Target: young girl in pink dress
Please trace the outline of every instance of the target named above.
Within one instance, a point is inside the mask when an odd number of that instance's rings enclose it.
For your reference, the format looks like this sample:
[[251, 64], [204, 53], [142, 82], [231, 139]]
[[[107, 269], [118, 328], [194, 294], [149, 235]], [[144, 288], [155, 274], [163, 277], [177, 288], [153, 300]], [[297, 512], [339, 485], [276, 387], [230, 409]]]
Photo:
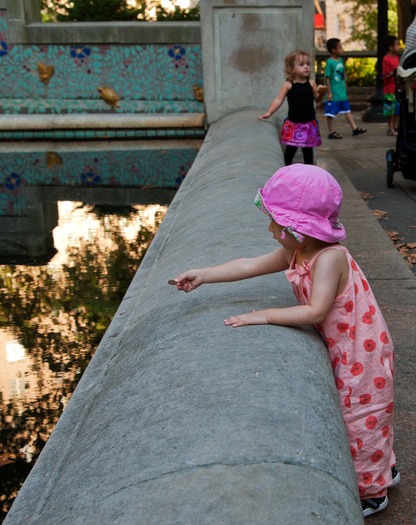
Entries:
[[338, 219], [343, 198], [341, 187], [329, 173], [319, 167], [300, 164], [294, 164], [278, 170], [259, 191], [255, 203], [270, 219], [269, 230], [281, 247], [270, 253], [253, 258], [234, 260], [218, 266], [186, 271], [173, 280], [179, 290], [189, 292], [206, 283], [227, 282], [283, 271], [291, 283], [299, 305], [285, 308], [274, 307], [230, 317], [224, 321], [225, 325], [235, 327], [257, 324], [276, 324], [289, 326], [312, 325], [318, 330], [328, 349], [355, 470], [364, 516], [368, 516], [384, 509], [388, 505], [387, 489], [400, 482], [400, 475], [395, 466], [396, 459], [393, 450], [393, 346], [387, 326], [371, 289], [363, 273], [346, 248], [338, 243], [346, 237], [344, 228]]
[[315, 112], [314, 102], [320, 100], [326, 91], [326, 86], [317, 86], [314, 80], [310, 79], [310, 58], [307, 52], [301, 51], [294, 51], [285, 57], [285, 68], [286, 80], [267, 111], [258, 119], [266, 119], [279, 109], [287, 97], [289, 110], [288, 116], [283, 123], [280, 135], [280, 142], [286, 146], [284, 155], [285, 165], [290, 165], [298, 148], [301, 147], [305, 164], [313, 164], [313, 148], [321, 145], [321, 138]]

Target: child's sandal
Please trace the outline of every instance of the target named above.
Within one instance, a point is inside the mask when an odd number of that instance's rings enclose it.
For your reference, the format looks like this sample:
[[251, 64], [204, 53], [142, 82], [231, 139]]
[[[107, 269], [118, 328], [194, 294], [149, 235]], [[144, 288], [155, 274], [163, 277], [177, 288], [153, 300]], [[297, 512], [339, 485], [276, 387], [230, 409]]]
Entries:
[[355, 136], [357, 136], [363, 134], [367, 132], [367, 130], [363, 128], [357, 127], [352, 131], [352, 135]]
[[342, 135], [337, 132], [333, 131], [335, 132], [333, 132], [328, 135], [328, 139], [341, 139], [343, 138]]

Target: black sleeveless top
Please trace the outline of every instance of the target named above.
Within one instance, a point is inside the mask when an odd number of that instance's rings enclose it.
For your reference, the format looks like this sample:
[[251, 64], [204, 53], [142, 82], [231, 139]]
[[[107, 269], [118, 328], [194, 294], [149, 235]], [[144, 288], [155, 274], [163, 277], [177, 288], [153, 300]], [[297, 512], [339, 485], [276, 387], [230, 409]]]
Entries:
[[313, 90], [311, 85], [308, 81], [303, 83], [293, 82], [291, 83], [291, 87], [287, 94], [288, 106], [289, 106], [288, 119], [293, 122], [304, 123], [315, 119], [316, 115], [315, 114], [314, 99]]

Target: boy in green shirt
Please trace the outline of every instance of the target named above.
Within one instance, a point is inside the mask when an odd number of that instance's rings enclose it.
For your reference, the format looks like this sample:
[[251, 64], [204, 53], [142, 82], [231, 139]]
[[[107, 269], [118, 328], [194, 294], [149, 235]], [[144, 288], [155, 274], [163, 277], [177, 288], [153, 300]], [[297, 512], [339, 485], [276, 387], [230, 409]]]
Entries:
[[345, 72], [344, 63], [341, 56], [343, 52], [341, 41], [337, 38], [332, 38], [327, 41], [327, 47], [328, 51], [331, 55], [326, 64], [325, 71], [325, 78], [327, 89], [324, 105], [324, 110], [327, 121], [329, 139], [342, 139], [343, 137], [333, 129], [333, 120], [337, 114], [344, 114], [348, 123], [351, 127], [353, 137], [364, 133], [368, 130], [357, 127], [352, 115], [351, 110], [346, 91]]

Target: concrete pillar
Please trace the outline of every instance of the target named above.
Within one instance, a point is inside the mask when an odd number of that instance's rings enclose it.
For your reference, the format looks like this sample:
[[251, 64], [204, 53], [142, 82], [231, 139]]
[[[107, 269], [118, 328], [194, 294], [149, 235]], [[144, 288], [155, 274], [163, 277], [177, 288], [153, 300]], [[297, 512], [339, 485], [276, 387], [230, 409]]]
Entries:
[[360, 525], [363, 521], [353, 468], [327, 351], [315, 330], [277, 326], [251, 326], [234, 330], [223, 325], [223, 319], [234, 314], [268, 306], [286, 306], [296, 303], [285, 275], [274, 275], [241, 282], [204, 286], [190, 294], [181, 294], [166, 282], [186, 268], [213, 264], [241, 256], [254, 256], [274, 249], [276, 245], [267, 229], [268, 219], [253, 204], [256, 192], [283, 162], [274, 124], [255, 119], [259, 111], [248, 109], [231, 114], [212, 125], [195, 163], [177, 194], [118, 311], [47, 444], [5, 520], [5, 525], [100, 525], [104, 524], [131, 525], [217, 524], [226, 525], [314, 525], [318, 523]]
[[203, 57], [204, 97], [208, 122], [213, 122], [231, 111], [251, 104], [267, 108], [279, 90], [284, 80], [284, 57], [293, 50], [302, 49], [310, 53], [313, 61], [314, 47], [314, 3], [310, 0], [203, 0], [201, 4], [201, 30]]

